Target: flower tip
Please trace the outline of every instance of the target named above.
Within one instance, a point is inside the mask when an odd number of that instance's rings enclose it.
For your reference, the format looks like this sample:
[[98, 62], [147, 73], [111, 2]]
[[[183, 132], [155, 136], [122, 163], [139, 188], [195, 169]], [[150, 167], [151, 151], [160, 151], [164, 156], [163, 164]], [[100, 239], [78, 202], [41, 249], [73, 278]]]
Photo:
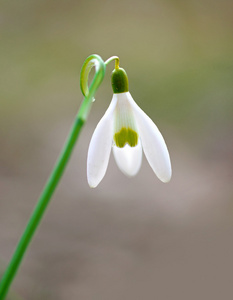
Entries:
[[96, 188], [96, 186], [92, 186], [90, 185], [88, 186], [92, 189]]
[[172, 175], [172, 170], [170, 169], [167, 174], [165, 174], [159, 178], [163, 183], [167, 183], [170, 182]]
[[88, 184], [90, 188], [96, 188], [97, 187], [99, 183], [94, 182], [88, 179]]
[[163, 183], [169, 183], [171, 179], [171, 177], [161, 180]]

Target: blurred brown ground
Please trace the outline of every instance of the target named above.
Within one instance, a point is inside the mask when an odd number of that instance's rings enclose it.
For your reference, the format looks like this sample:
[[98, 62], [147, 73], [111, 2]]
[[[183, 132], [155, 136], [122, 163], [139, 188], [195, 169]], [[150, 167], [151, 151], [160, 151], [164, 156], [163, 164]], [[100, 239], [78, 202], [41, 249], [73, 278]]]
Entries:
[[1, 2], [0, 8], [0, 106], [0, 273], [4, 271], [45, 182], [60, 151], [82, 98], [79, 88], [79, 71], [84, 60], [90, 53], [97, 53], [105, 59], [113, 55], [119, 55], [121, 65], [128, 73], [131, 93], [136, 102], [148, 113], [158, 126], [165, 138], [171, 155], [173, 170], [173, 178], [169, 184], [160, 183], [144, 158], [140, 173], [130, 180], [120, 173], [112, 157], [105, 177], [97, 189], [89, 189], [86, 179], [86, 159], [89, 142], [95, 126], [111, 100], [110, 72], [113, 65], [108, 67], [105, 80], [98, 92], [87, 124], [83, 130], [68, 167], [14, 282], [8, 299], [89, 300], [142, 299], [177, 300], [207, 299], [214, 300], [233, 298], [233, 186], [233, 141], [232, 137], [233, 121], [233, 40], [232, 1], [226, 1], [116, 1], [24, 1]]

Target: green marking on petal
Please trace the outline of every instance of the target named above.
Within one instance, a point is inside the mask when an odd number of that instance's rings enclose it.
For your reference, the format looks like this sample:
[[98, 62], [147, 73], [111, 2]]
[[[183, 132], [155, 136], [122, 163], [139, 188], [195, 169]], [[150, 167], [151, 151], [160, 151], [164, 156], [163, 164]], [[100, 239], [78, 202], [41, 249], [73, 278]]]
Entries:
[[123, 127], [119, 132], [115, 133], [114, 137], [114, 141], [115, 141], [117, 147], [122, 148], [124, 147], [127, 142], [130, 145], [128, 146], [135, 147], [138, 143], [138, 136], [137, 132], [136, 132], [130, 128], [127, 128]]

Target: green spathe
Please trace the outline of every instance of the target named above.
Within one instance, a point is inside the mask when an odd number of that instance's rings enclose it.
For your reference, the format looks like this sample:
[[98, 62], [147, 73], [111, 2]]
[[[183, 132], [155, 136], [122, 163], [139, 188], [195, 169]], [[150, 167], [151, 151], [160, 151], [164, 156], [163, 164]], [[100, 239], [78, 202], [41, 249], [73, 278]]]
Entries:
[[122, 93], [127, 92], [129, 91], [128, 84], [128, 78], [126, 73], [124, 69], [122, 68], [117, 68], [112, 72], [112, 75], [111, 79], [113, 91], [115, 93]]
[[129, 146], [134, 147], [138, 144], [138, 136], [137, 132], [136, 132], [130, 128], [127, 128], [123, 127], [119, 132], [115, 133], [114, 137], [114, 141], [115, 141], [117, 147], [122, 148], [124, 147], [127, 142]]

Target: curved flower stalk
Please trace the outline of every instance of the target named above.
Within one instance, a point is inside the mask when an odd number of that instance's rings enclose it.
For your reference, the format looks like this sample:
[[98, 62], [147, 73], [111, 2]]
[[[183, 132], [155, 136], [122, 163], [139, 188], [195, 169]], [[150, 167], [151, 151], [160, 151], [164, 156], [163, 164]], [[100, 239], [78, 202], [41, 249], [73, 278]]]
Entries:
[[114, 94], [109, 107], [97, 126], [92, 137], [88, 151], [87, 166], [87, 174], [88, 182], [91, 187], [96, 187], [103, 178], [106, 172], [110, 155], [112, 148], [117, 165], [124, 174], [130, 176], [135, 176], [138, 172], [140, 168], [142, 159], [142, 148], [151, 167], [159, 179], [164, 182], [169, 182], [172, 173], [170, 159], [166, 144], [159, 130], [153, 122], [141, 109], [134, 101], [128, 89], [128, 79], [124, 69], [118, 67], [113, 71], [112, 78], [112, 83]]
[[[24, 256], [33, 237], [47, 208], [53, 194], [63, 174], [81, 130], [86, 120], [91, 107], [92, 101], [96, 92], [104, 77], [105, 73], [106, 65], [100, 56], [96, 55], [91, 55], [85, 61], [82, 69], [80, 78], [82, 91], [85, 96], [74, 122], [62, 151], [40, 196], [33, 212], [14, 252], [10, 262], [0, 281], [0, 300], [4, 300], [7, 294], [11, 284], [15, 276]], [[92, 66], [95, 66], [96, 72], [94, 77], [88, 89], [88, 75]]]

